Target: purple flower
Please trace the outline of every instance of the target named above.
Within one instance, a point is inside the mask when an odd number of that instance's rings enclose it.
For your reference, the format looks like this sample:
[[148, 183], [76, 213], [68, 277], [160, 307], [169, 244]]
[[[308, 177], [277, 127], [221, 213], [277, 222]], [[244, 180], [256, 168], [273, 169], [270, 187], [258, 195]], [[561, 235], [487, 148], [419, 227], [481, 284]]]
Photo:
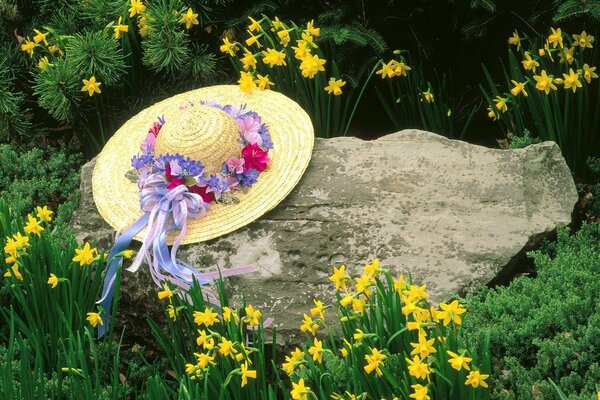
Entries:
[[134, 169], [139, 169], [146, 165], [146, 164], [150, 164], [154, 162], [154, 158], [153, 154], [149, 153], [144, 153], [138, 156], [133, 156], [131, 160], [131, 163]]
[[236, 120], [239, 129], [246, 143], [262, 145], [262, 139], [259, 133], [259, 130], [261, 126], [261, 122], [260, 117], [249, 113], [241, 117]]
[[244, 173], [240, 174], [238, 174], [239, 181], [242, 187], [250, 187], [257, 181], [259, 173], [256, 169], [253, 168], [249, 169]]

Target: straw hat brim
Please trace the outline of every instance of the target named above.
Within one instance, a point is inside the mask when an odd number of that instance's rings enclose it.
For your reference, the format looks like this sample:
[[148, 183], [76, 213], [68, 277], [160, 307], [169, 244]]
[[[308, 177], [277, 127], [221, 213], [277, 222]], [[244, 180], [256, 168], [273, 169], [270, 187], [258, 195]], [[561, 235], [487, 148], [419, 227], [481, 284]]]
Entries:
[[[269, 153], [270, 162], [267, 169], [261, 173], [257, 182], [245, 193], [236, 190], [240, 202], [227, 205], [211, 203], [211, 207], [202, 218], [188, 218], [187, 231], [182, 243], [193, 243], [213, 239], [236, 230], [252, 222], [276, 206], [289, 194], [299, 181], [310, 161], [314, 140], [314, 133], [310, 118], [299, 105], [287, 97], [277, 92], [256, 90], [251, 94], [242, 93], [234, 84], [201, 88], [177, 95], [150, 106], [126, 122], [106, 144], [98, 157], [94, 168], [92, 182], [93, 196], [100, 215], [116, 230], [124, 230], [143, 215], [140, 205], [139, 190], [136, 183], [125, 175], [132, 169], [131, 158], [139, 152], [139, 146], [146, 136], [149, 129], [161, 114], [162, 110], [190, 102], [197, 104], [201, 101], [214, 101], [222, 105], [240, 106], [247, 103], [247, 109], [256, 111], [268, 126], [273, 145]], [[146, 235], [146, 227], [134, 237], [142, 242]], [[169, 243], [173, 242], [176, 232], [167, 237]]]

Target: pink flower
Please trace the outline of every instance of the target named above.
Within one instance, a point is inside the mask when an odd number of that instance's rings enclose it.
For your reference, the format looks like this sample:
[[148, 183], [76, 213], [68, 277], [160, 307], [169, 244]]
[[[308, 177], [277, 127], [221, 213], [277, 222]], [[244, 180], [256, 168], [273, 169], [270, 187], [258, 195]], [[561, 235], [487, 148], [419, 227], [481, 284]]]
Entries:
[[268, 157], [268, 152], [263, 150], [256, 144], [247, 144], [242, 151], [242, 153], [244, 160], [244, 172], [248, 171], [249, 169], [253, 168], [260, 172], [267, 168], [267, 164], [270, 160]]
[[156, 135], [150, 130], [147, 134], [146, 138], [141, 144], [141, 150], [144, 152], [153, 152], [155, 147], [156, 137]]
[[180, 178], [171, 174], [171, 166], [167, 165], [165, 169], [165, 173], [168, 183], [166, 188], [170, 190], [180, 185], [184, 185], [185, 183], [185, 179]]
[[261, 122], [260, 118], [257, 115], [251, 114], [245, 116], [241, 118], [236, 119], [239, 128], [244, 138], [248, 143], [262, 145], [262, 139], [259, 133]]
[[237, 174], [244, 172], [244, 160], [236, 157], [232, 156], [226, 162], [228, 169], [230, 172], [234, 172]]
[[208, 186], [208, 185], [200, 187], [201, 186], [194, 185], [189, 187], [189, 191], [193, 193], [195, 193], [201, 196], [202, 200], [206, 203], [210, 203], [210, 202], [214, 201], [214, 194], [211, 192], [207, 192]]

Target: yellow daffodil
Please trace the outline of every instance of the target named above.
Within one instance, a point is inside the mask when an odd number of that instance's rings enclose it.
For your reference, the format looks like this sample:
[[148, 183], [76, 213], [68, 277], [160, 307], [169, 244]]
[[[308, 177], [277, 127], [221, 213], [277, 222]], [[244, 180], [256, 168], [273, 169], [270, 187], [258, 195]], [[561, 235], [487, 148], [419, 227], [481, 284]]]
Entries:
[[49, 60], [47, 56], [44, 56], [43, 58], [42, 56], [38, 62], [38, 67], [40, 70], [44, 70], [49, 64]]
[[256, 69], [257, 61], [253, 53], [248, 50], [248, 49], [244, 48], [244, 56], [240, 59], [243, 65], [243, 69], [248, 72], [250, 69], [254, 70]]
[[136, 15], [142, 15], [142, 14], [145, 10], [145, 6], [142, 2], [142, 0], [130, 0], [131, 6], [128, 11], [129, 11], [129, 17], [132, 18]]
[[394, 60], [392, 60], [393, 64], [392, 63], [392, 67], [394, 70], [395, 76], [407, 76], [408, 70], [409, 72], [412, 68], [408, 66], [403, 62], [399, 62]]
[[307, 33], [302, 33], [301, 36], [303, 41], [308, 45], [313, 48], [318, 48], [318, 46], [313, 42], [314, 37]]
[[580, 35], [576, 35], [576, 34], [572, 35], [573, 39], [575, 40], [575, 44], [582, 48], [582, 49], [589, 48], [593, 48], [593, 43], [595, 39], [593, 35], [588, 35], [584, 30]]
[[299, 383], [292, 382], [292, 388], [291, 393], [290, 391], [293, 400], [308, 400], [309, 398], [309, 394], [311, 394], [310, 387], [305, 386], [304, 379], [302, 378], [297, 382]]
[[316, 329], [318, 329], [319, 325], [309, 316], [305, 313], [303, 317], [303, 322], [300, 328], [302, 332], [310, 332], [314, 337]]
[[134, 251], [129, 249], [123, 252], [123, 257], [126, 259], [131, 259], [133, 257], [134, 253]]
[[519, 37], [517, 30], [515, 30], [512, 36], [508, 38], [508, 43], [512, 45], [516, 45], [517, 47], [517, 51], [519, 51], [521, 47], [521, 42], [522, 38]]
[[237, 351], [233, 348], [233, 342], [222, 336], [218, 345], [219, 349], [219, 353], [226, 357], [232, 357], [232, 359]]
[[430, 88], [426, 91], [421, 93], [422, 96], [424, 100], [428, 103], [430, 103], [434, 102], [434, 96], [432, 92], [431, 94], [431, 88]]
[[409, 395], [409, 397], [415, 400], [430, 400], [430, 396], [428, 394], [428, 388], [419, 384], [414, 384], [416, 385], [411, 385], [411, 387], [414, 391], [413, 393]]
[[311, 49], [307, 46], [306, 42], [302, 40], [298, 40], [297, 43], [298, 47], [292, 47], [295, 53], [295, 58], [299, 60], [302, 60], [311, 54]]
[[451, 321], [458, 325], [461, 325], [461, 320], [460, 315], [466, 312], [466, 308], [465, 308], [456, 300], [455, 300], [449, 304], [441, 303], [439, 305], [440, 310], [437, 314], [438, 318], [443, 321], [444, 326], [447, 326]]
[[381, 270], [379, 268], [379, 260], [375, 258], [368, 263], [364, 266], [363, 270], [364, 274], [365, 274], [372, 278], [380, 274]]
[[251, 17], [248, 17], [248, 18], [251, 22], [251, 23], [248, 27], [249, 31], [251, 32], [258, 31], [262, 31], [262, 28], [259, 22], [258, 22]]
[[419, 287], [418, 287], [414, 285], [410, 285], [408, 289], [403, 291], [403, 294], [407, 297], [408, 301], [413, 302], [417, 301], [421, 299], [425, 299], [429, 298], [429, 294], [426, 291], [426, 286], [425, 284]]
[[313, 341], [313, 346], [310, 347], [308, 351], [312, 356], [313, 360], [319, 362], [317, 363], [322, 363], [323, 352], [322, 341], [320, 341], [315, 337]]
[[46, 39], [46, 35], [44, 34], [40, 31], [36, 29], [34, 29], [34, 32], [37, 34], [33, 37], [33, 41], [37, 44], [41, 42], [43, 42], [47, 47], [48, 43]]
[[38, 236], [39, 237], [40, 236], [40, 232], [44, 230], [44, 228], [43, 227], [39, 225], [39, 221], [30, 214], [27, 215], [28, 221], [26, 225], [25, 224], [24, 231], [28, 234], [34, 234]]
[[257, 78], [255, 82], [260, 90], [269, 90], [270, 86], [274, 86], [273, 82], [269, 80], [269, 75], [264, 76], [260, 74], [257, 74]]
[[244, 308], [246, 314], [245, 317], [241, 320], [245, 323], [251, 328], [259, 325], [260, 319], [262, 315], [262, 314], [259, 310], [255, 310], [253, 306], [249, 304], [249, 305]]
[[203, 312], [197, 311], [193, 312], [194, 323], [208, 327], [212, 326], [214, 324], [219, 322], [218, 314], [207, 307], [206, 306]]
[[306, 33], [309, 35], [317, 37], [320, 36], [320, 28], [318, 28], [314, 27], [314, 20], [312, 20], [307, 23]]
[[575, 93], [577, 89], [582, 87], [582, 84], [579, 78], [579, 74], [574, 72], [572, 68], [569, 69], [569, 74], [563, 74], [564, 79], [563, 81], [564, 87], [566, 90], [570, 89]]
[[487, 383], [484, 381], [490, 376], [487, 374], [482, 374], [478, 371], [471, 371], [467, 377], [467, 379], [465, 383], [465, 385], [470, 385], [474, 388], [476, 388], [480, 386], [484, 388], [488, 387]]
[[284, 29], [285, 30], [278, 31], [277, 34], [280, 40], [280, 44], [282, 44], [285, 48], [290, 42], [290, 36], [288, 31]]
[[258, 40], [262, 35], [262, 33], [256, 36], [252, 34], [252, 33], [248, 31], [248, 32], [250, 35], [251, 36], [247, 39], [246, 40], [246, 45], [249, 46], [256, 44], [258, 48], [261, 48], [262, 46]]
[[29, 54], [30, 58], [32, 57], [34, 53], [35, 43], [28, 40], [30, 39], [27, 38], [21, 46], [21, 50], [24, 52], [26, 52]]
[[537, 83], [536, 84], [536, 89], [543, 91], [548, 95], [550, 92], [550, 90], [557, 90], [557, 89], [553, 82], [553, 78], [550, 76], [548, 76], [545, 70], [542, 70], [541, 75], [533, 75], [534, 79]]
[[76, 256], [73, 257], [72, 262], [79, 262], [80, 266], [89, 265], [93, 263], [95, 258], [95, 254], [97, 255], [97, 248], [91, 248], [90, 244], [86, 242], [82, 249], [75, 249]]
[[241, 92], [242, 91], [246, 93], [251, 94], [253, 89], [256, 88], [256, 84], [253, 77], [251, 73], [241, 71], [241, 76], [239, 80], [238, 81]]
[[170, 290], [169, 286], [165, 283], [163, 285], [164, 290], [160, 291], [157, 293], [158, 297], [160, 300], [165, 299], [165, 298], [170, 300], [172, 297], [174, 293]]
[[207, 354], [201, 353], [194, 353], [195, 356], [197, 360], [197, 366], [203, 369], [206, 368], [210, 365], [217, 365], [214, 361], [215, 356], [211, 356]]
[[273, 28], [270, 30], [274, 31], [278, 30], [282, 27], [282, 23], [281, 22], [277, 16], [275, 16], [273, 20], [271, 22]]
[[230, 56], [234, 57], [237, 50], [237, 44], [236, 42], [232, 43], [228, 40], [230, 39], [226, 37], [224, 38], [223, 39], [223, 43], [220, 47], [220, 51], [224, 53], [228, 53]]
[[57, 52], [61, 55], [64, 55], [64, 53], [62, 49], [59, 46], [55, 45], [52, 45], [48, 46], [48, 51], [50, 51], [54, 56]]
[[286, 66], [285, 60], [286, 54], [283, 52], [279, 52], [271, 48], [267, 48], [267, 51], [262, 51], [263, 57], [263, 62], [271, 67], [276, 66]]
[[430, 354], [437, 352], [437, 350], [433, 347], [434, 339], [427, 340], [427, 336], [420, 334], [419, 333], [418, 342], [414, 343], [410, 343], [413, 348], [410, 354], [413, 355], [419, 355], [423, 359]]
[[323, 89], [329, 94], [333, 94], [334, 96], [338, 96], [342, 94], [342, 90], [341, 88], [347, 83], [341, 79], [337, 80], [335, 79], [337, 78], [330, 78], [328, 85]]
[[561, 30], [560, 28], [555, 29], [551, 27], [551, 32], [552, 32], [548, 37], [548, 42], [553, 45], [553, 48], [556, 48], [558, 46], [562, 48], [563, 46], [563, 40]]
[[89, 80], [83, 79], [83, 86], [81, 89], [82, 93], [87, 91], [90, 97], [95, 93], [101, 93], [100, 87], [101, 83], [102, 82], [96, 81], [96, 80], [95, 76], [91, 76]]
[[564, 47], [560, 53], [559, 52], [560, 62], [563, 63], [571, 65], [575, 59], [573, 55], [574, 51], [574, 47], [570, 48]]
[[294, 373], [296, 365], [295, 361], [289, 356], [285, 356], [285, 361], [287, 362], [282, 363], [282, 368], [287, 375], [290, 376]]
[[59, 281], [59, 280], [55, 274], [51, 273], [47, 281], [47, 283], [52, 287], [50, 288], [54, 288], [58, 285]]
[[176, 308], [172, 305], [168, 305], [167, 307], [168, 317], [174, 321], [176, 321], [178, 312]]
[[589, 84], [593, 78], [598, 78], [598, 74], [597, 74], [593, 71], [595, 71], [597, 67], [590, 67], [586, 62], [581, 70], [578, 70], [579, 73], [582, 74], [587, 83]]
[[419, 356], [415, 355], [412, 360], [408, 358], [405, 358], [408, 364], [409, 375], [413, 376], [419, 379], [423, 379], [427, 378], [431, 371], [427, 363], [423, 363]]
[[516, 97], [518, 94], [522, 93], [525, 97], [529, 96], [525, 89], [525, 86], [526, 82], [521, 83], [514, 80], [510, 80], [514, 86], [511, 90], [511, 94]]
[[186, 29], [190, 29], [193, 25], [199, 25], [199, 21], [197, 20], [198, 14], [193, 12], [192, 8], [188, 8], [187, 12], [184, 15], [183, 13], [179, 22], [184, 24], [186, 25]]
[[22, 281], [23, 279], [23, 277], [19, 269], [19, 265], [15, 263], [11, 267], [6, 273], [5, 271], [4, 277], [7, 277], [14, 276], [17, 280]]
[[458, 371], [459, 371], [464, 368], [466, 370], [470, 370], [468, 363], [472, 361], [472, 358], [464, 356], [461, 356], [451, 351], [447, 351], [447, 354], [451, 357], [448, 361], [452, 368]]
[[503, 98], [499, 96], [496, 96], [494, 100], [495, 105], [498, 110], [502, 112], [507, 112], [508, 110], [507, 102], [508, 98]]
[[334, 283], [335, 283], [336, 289], [337, 291], [341, 288], [345, 290], [346, 290], [346, 281], [351, 279], [350, 276], [345, 273], [345, 271], [346, 265], [342, 265], [338, 268], [334, 267], [333, 275], [329, 276], [329, 280]]
[[54, 213], [46, 207], [48, 206], [41, 207], [37, 205], [36, 209], [37, 213], [36, 214], [37, 218], [41, 220], [41, 221], [50, 222], [52, 221], [52, 217], [50, 216]]
[[103, 321], [99, 313], [93, 312], [88, 312], [87, 315], [86, 320], [95, 328], [98, 324], [103, 325]]
[[366, 274], [364, 274], [359, 277], [355, 278], [355, 288], [357, 292], [363, 294], [367, 297], [371, 297], [370, 296], [372, 292], [371, 288], [374, 284], [373, 278]]
[[241, 383], [241, 387], [243, 387], [247, 384], [247, 380], [248, 378], [255, 379], [257, 378], [257, 371], [255, 370], [250, 370], [248, 369], [248, 365], [249, 364], [245, 363], [241, 365], [241, 376], [242, 374]]
[[522, 60], [522, 64], [524, 69], [526, 70], [530, 70], [535, 73], [536, 68], [540, 65], [536, 60], [532, 59], [528, 51], [524, 53], [525, 59], [526, 60]]
[[233, 318], [234, 322], [238, 322], [238, 315], [229, 307], [225, 306], [222, 310], [222, 314], [223, 320], [226, 322], [230, 322]]
[[495, 112], [491, 107], [487, 107], [488, 114], [487, 112], [488, 117], [493, 119], [496, 120], [498, 119], [498, 117]]
[[392, 60], [387, 63], [388, 64], [382, 63], [382, 68], [377, 71], [376, 74], [381, 75], [381, 78], [384, 79], [387, 77], [391, 78], [395, 76], [396, 74], [394, 67], [394, 66], [396, 62], [395, 60]]
[[352, 301], [352, 310], [362, 315], [364, 314], [365, 302], [364, 300], [356, 298], [353, 298]]
[[115, 39], [120, 39], [121, 37], [121, 33], [124, 32], [128, 32], [130, 26], [121, 24], [122, 20], [122, 17], [119, 17], [118, 23], [115, 26], [113, 30], [113, 35]]
[[315, 316], [319, 316], [321, 320], [325, 319], [324, 315], [324, 311], [326, 307], [323, 304], [320, 300], [313, 299], [313, 301], [315, 305], [315, 307], [311, 308], [310, 311], [311, 315]]
[[364, 370], [369, 374], [375, 371], [378, 376], [382, 376], [382, 372], [380, 368], [384, 365], [383, 361], [387, 358], [385, 354], [381, 353], [377, 348], [371, 348], [371, 355], [365, 355], [365, 360], [367, 361], [367, 365], [364, 366]]

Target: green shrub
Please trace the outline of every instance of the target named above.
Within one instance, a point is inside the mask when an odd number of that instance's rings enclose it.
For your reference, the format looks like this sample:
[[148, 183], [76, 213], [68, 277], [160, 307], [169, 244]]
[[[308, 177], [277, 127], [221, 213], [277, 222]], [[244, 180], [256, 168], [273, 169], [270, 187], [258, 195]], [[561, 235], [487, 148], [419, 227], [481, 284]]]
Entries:
[[600, 341], [600, 224], [584, 224], [579, 233], [571, 237], [567, 228], [559, 230], [557, 242], [546, 244], [542, 250], [529, 253], [537, 268], [537, 276], [532, 278], [525, 277], [517, 278], [509, 286], [492, 289], [487, 288], [467, 298], [469, 311], [472, 318], [465, 322], [465, 333], [475, 338], [480, 332], [490, 330], [490, 351], [494, 356], [492, 382], [494, 399], [558, 399], [558, 395], [549, 380], [553, 381], [572, 398], [590, 399], [597, 394], [595, 386], [600, 380], [600, 353], [597, 348]]
[[26, 151], [19, 151], [16, 147], [6, 144], [0, 144], [0, 191], [5, 199], [10, 201], [13, 206], [18, 198], [20, 206], [23, 210], [31, 210], [38, 205], [47, 205], [50, 209], [57, 210], [57, 218], [62, 222], [68, 222], [77, 204], [79, 197], [79, 169], [83, 160], [82, 155], [66, 147], [58, 149], [47, 148], [47, 149], [36, 148]]

